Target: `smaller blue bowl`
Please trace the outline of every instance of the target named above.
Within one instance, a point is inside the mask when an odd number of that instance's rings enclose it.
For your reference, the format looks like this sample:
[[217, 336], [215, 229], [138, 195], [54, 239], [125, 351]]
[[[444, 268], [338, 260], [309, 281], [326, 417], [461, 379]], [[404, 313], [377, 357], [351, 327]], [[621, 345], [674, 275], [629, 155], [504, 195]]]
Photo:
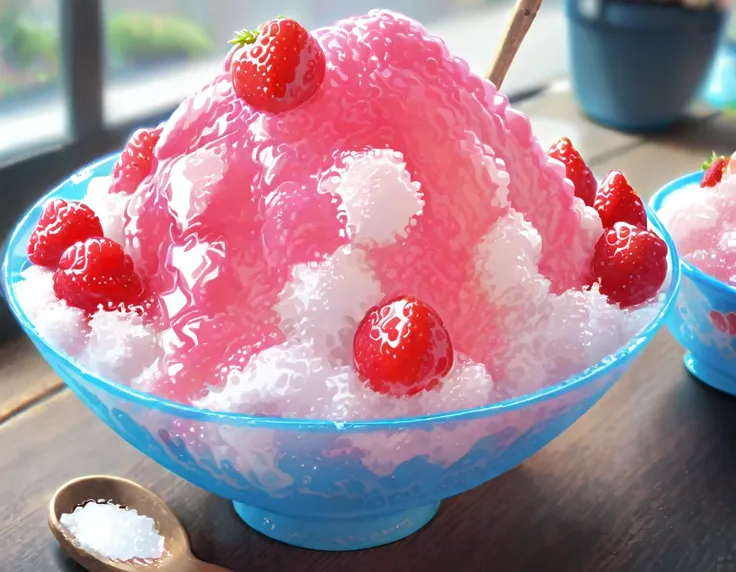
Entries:
[[[683, 361], [691, 374], [704, 383], [731, 395], [736, 395], [736, 288], [707, 274], [680, 258], [682, 280], [674, 311], [669, 313], [665, 323], [672, 335], [687, 351]], [[656, 214], [669, 196], [686, 186], [699, 183], [702, 177], [702, 171], [675, 179], [659, 190], [649, 201], [651, 208]]]

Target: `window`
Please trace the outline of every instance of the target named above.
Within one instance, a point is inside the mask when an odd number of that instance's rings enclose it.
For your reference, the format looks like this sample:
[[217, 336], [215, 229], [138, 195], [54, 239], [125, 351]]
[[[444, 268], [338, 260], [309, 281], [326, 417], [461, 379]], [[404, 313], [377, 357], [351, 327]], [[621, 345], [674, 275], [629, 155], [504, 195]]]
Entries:
[[226, 1], [212, 2], [177, 0], [103, 0], [105, 47], [105, 72], [104, 113], [106, 122], [114, 125], [130, 121], [146, 113], [169, 110], [213, 76], [220, 67], [222, 60], [228, 49], [228, 40], [232, 38], [233, 21], [238, 21], [228, 9], [232, 9], [237, 13], [247, 3]]
[[[162, 122], [183, 98], [208, 80], [218, 69], [235, 29], [256, 27], [265, 20], [280, 14], [294, 17], [311, 29], [380, 5], [423, 21], [430, 31], [444, 38], [453, 53], [468, 60], [475, 72], [485, 73], [515, 0], [14, 0], [0, 0], [0, 191], [4, 207], [0, 211], [0, 235], [4, 238], [27, 208], [56, 183], [95, 158], [120, 148], [136, 126]], [[513, 97], [533, 91], [565, 73], [564, 19], [560, 0], [547, 0], [505, 81], [504, 90]], [[0, 304], [0, 339], [16, 328], [4, 305]]]
[[61, 86], [60, 29], [57, 2], [31, 2], [24, 0], [0, 0], [0, 159], [15, 154], [62, 139], [66, 128], [66, 118]]
[[[512, 0], [359, 0], [278, 0], [271, 2], [252, 0], [220, 0], [208, 3], [196, 0], [103, 0], [106, 56], [105, 117], [110, 124], [118, 124], [133, 119], [141, 114], [169, 109], [209, 79], [218, 70], [235, 28], [253, 28], [277, 14], [292, 16], [310, 29], [330, 24], [341, 18], [368, 11], [378, 5], [406, 14], [421, 21], [448, 43], [452, 52], [467, 59], [478, 73], [485, 72], [497, 41], [504, 29]], [[509, 75], [507, 89], [511, 93], [533, 88], [563, 73], [566, 60], [565, 47], [560, 41], [559, 27], [564, 25], [560, 0], [547, 0], [538, 20], [547, 22], [532, 28], [531, 37], [519, 55], [520, 62]]]

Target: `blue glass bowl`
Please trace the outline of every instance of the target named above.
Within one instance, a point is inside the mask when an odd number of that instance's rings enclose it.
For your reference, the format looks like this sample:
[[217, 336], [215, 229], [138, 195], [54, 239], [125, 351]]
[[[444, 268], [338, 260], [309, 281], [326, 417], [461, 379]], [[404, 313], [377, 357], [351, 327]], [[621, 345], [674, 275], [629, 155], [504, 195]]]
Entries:
[[[679, 259], [682, 272], [682, 289], [676, 301], [676, 310], [668, 314], [666, 324], [673, 336], [687, 351], [684, 357], [685, 366], [696, 378], [713, 387], [729, 394], [736, 395], [736, 331], [728, 327], [730, 318], [732, 324], [736, 324], [736, 288], [704, 273], [683, 259]], [[702, 177], [702, 170], [671, 181], [656, 193], [650, 200], [650, 207], [657, 213], [668, 196], [688, 185], [699, 184]]]
[[[584, 372], [538, 392], [476, 409], [411, 418], [348, 422], [270, 418], [200, 410], [141, 393], [91, 373], [43, 341], [17, 303], [13, 285], [28, 264], [25, 245], [48, 198], [82, 199], [89, 177], [109, 175], [117, 155], [95, 163], [71, 177], [36, 204], [20, 222], [8, 242], [3, 268], [3, 280], [9, 304], [21, 326], [54, 370], [77, 396], [103, 421], [129, 443], [177, 475], [210, 492], [233, 501], [236, 511], [248, 525], [268, 536], [295, 546], [327, 550], [351, 550], [378, 546], [406, 537], [428, 523], [435, 515], [442, 499], [467, 491], [517, 466], [567, 429], [603, 396], [629, 367], [660, 328], [679, 288], [679, 264], [668, 235], [653, 216], [651, 222], [669, 244], [672, 273], [664, 305], [654, 320], [625, 347]], [[411, 456], [412, 447], [431, 453]]]

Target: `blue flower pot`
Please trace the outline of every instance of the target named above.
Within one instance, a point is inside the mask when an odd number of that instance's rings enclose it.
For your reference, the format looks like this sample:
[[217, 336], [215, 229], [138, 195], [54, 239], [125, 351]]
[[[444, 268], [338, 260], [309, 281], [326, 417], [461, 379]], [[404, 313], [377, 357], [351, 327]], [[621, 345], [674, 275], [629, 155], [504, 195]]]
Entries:
[[666, 128], [684, 117], [688, 106], [697, 93], [710, 68], [726, 18], [725, 12], [715, 9], [691, 10], [680, 7], [619, 0], [566, 0], [573, 87], [583, 112], [596, 122], [622, 131], [641, 132]]

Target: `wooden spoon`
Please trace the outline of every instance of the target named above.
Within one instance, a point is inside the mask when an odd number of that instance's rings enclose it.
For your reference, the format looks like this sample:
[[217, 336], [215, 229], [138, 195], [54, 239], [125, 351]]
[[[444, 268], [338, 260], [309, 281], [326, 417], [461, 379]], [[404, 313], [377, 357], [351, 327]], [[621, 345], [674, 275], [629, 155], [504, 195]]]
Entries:
[[[77, 562], [91, 572], [139, 572], [153, 568], [160, 571], [179, 572], [232, 572], [224, 568], [198, 560], [192, 553], [187, 533], [178, 519], [162, 499], [151, 491], [129, 480], [111, 476], [87, 476], [70, 481], [61, 487], [53, 496], [49, 504], [48, 524], [52, 532], [64, 550]], [[75, 542], [70, 532], [60, 521], [62, 515], [71, 513], [78, 507], [89, 502], [109, 503], [136, 510], [140, 514], [152, 518], [160, 535], [164, 538], [164, 551], [161, 557], [153, 561], [114, 561], [81, 547]]]
[[515, 4], [498, 48], [490, 67], [487, 78], [499, 89], [522, 42], [531, 26], [542, 3], [542, 0], [516, 0]]

